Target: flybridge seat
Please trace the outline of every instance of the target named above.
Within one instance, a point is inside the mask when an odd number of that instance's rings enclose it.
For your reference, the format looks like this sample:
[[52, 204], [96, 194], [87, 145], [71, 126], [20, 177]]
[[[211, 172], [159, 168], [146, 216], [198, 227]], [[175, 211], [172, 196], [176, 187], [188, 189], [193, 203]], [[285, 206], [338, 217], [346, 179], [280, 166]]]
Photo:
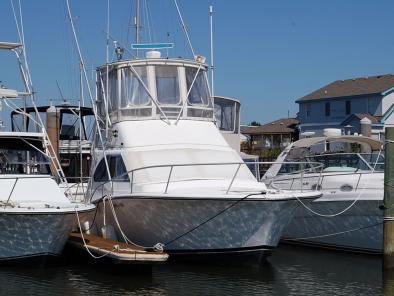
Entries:
[[[207, 65], [194, 61], [179, 59], [148, 58], [143, 60], [122, 61], [103, 66], [98, 69], [98, 108], [100, 116], [103, 120], [110, 119], [112, 123], [128, 120], [163, 119], [192, 119], [213, 121], [213, 103], [210, 94], [207, 79]], [[107, 86], [107, 76], [108, 78], [108, 89]]]

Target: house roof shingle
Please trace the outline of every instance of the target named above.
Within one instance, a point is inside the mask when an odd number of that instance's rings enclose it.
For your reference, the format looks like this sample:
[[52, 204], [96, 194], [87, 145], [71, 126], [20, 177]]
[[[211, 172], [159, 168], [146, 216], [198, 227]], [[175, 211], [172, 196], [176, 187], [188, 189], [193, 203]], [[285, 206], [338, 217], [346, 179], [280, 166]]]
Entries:
[[275, 133], [279, 134], [284, 133], [291, 133], [295, 131], [295, 127], [299, 122], [297, 119], [293, 118], [283, 118], [285, 119], [281, 119], [259, 126], [241, 126], [241, 133], [244, 134], [250, 135], [255, 134], [275, 134]]
[[324, 99], [344, 97], [381, 93], [393, 87], [394, 85], [394, 74], [385, 74], [387, 75], [382, 75], [367, 77], [342, 80], [335, 81], [307, 95], [296, 100], [296, 102], [303, 102], [307, 101]]

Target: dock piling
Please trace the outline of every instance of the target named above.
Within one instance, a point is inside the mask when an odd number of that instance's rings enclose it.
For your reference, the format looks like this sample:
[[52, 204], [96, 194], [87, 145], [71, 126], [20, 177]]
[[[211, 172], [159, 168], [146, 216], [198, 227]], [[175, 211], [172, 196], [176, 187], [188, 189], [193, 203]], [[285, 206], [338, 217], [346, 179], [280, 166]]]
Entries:
[[384, 255], [384, 259], [383, 263], [384, 269], [394, 269], [394, 181], [394, 127], [386, 127], [385, 132], [385, 163], [384, 186], [384, 207], [385, 205], [384, 216], [383, 228], [384, 242], [383, 251]]

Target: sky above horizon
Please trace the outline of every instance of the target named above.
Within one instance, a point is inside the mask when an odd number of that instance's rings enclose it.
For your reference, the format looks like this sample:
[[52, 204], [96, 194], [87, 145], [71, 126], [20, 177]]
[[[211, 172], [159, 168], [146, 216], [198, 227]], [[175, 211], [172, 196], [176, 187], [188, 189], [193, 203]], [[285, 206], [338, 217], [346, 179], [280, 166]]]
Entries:
[[[391, 18], [394, 11], [394, 1], [384, 0], [380, 1], [334, 0], [327, 1], [299, 0], [267, 1], [263, 0], [235, 1], [213, 0], [178, 0], [185, 21], [196, 53], [206, 56], [210, 62], [208, 6], [212, 4], [214, 8], [215, 95], [238, 98], [241, 102], [241, 122], [245, 124], [252, 121], [264, 123], [280, 118], [297, 115], [298, 107], [295, 100], [335, 80], [394, 73], [394, 62], [391, 58], [394, 51], [394, 35], [391, 31]], [[65, 0], [39, 0], [33, 1], [21, 0], [28, 60], [39, 104], [61, 99], [57, 84], [58, 83], [64, 96], [70, 100], [79, 99], [79, 63], [67, 16]], [[70, 0], [74, 20], [85, 61], [91, 75], [94, 68], [105, 63], [106, 55], [107, 0]], [[144, 17], [142, 35], [143, 41], [164, 42], [174, 42], [176, 47], [169, 52], [170, 56], [191, 57], [172, 0], [146, 0], [147, 6], [143, 5], [143, 11], [149, 11], [151, 27]], [[128, 46], [134, 41], [134, 30], [131, 25], [130, 15], [134, 8], [129, 0], [110, 0], [110, 32], [113, 38]], [[19, 41], [10, 1], [0, 1], [0, 41]], [[19, 75], [14, 57], [10, 53], [0, 52], [0, 82], [11, 88], [20, 88]], [[110, 56], [114, 58], [112, 42]]]

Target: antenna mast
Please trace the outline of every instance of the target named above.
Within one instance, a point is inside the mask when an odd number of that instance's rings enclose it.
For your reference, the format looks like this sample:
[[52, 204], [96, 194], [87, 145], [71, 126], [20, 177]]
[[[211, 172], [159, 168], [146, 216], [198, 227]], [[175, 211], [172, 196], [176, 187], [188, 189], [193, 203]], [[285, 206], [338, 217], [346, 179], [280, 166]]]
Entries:
[[[136, 0], [136, 9], [135, 26], [135, 31], [136, 29], [135, 35], [135, 40], [136, 44], [139, 44], [140, 42], [140, 36], [139, 32], [140, 26], [140, 1], [138, 0]], [[136, 55], [138, 59], [139, 56], [139, 52], [137, 48], [136, 50]]]
[[211, 94], [213, 98], [214, 96], [214, 60], [213, 41], [213, 6], [211, 5], [209, 6], [210, 22], [210, 42], [211, 66]]

